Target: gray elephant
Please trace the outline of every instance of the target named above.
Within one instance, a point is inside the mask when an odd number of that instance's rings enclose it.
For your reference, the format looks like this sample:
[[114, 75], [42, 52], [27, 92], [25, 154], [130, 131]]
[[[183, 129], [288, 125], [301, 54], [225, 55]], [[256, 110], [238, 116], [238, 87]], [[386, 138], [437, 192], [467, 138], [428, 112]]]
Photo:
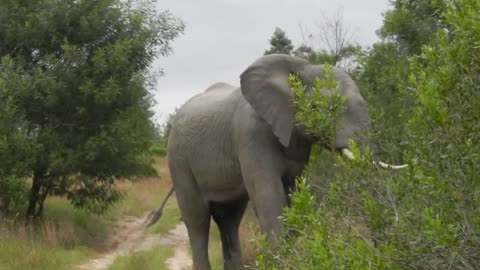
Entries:
[[[286, 55], [268, 55], [259, 59], [247, 68], [241, 75], [241, 88], [224, 83], [215, 84], [202, 93], [193, 97], [180, 108], [175, 117], [168, 144], [168, 163], [179, 206], [188, 231], [192, 250], [193, 266], [195, 270], [210, 270], [208, 255], [208, 240], [211, 217], [220, 229], [224, 259], [224, 269], [243, 269], [239, 237], [239, 226], [248, 201], [252, 201], [262, 232], [266, 233], [269, 240], [274, 242], [281, 232], [282, 225], [278, 218], [287, 204], [288, 194], [294, 186], [296, 177], [300, 175], [308, 161], [312, 144], [324, 141], [305, 133], [304, 127], [295, 123], [294, 107], [292, 102], [293, 94], [288, 84], [289, 74], [296, 74], [305, 85], [312, 86], [315, 77], [325, 78], [321, 66], [313, 65], [302, 59]], [[337, 132], [334, 146], [322, 145], [333, 151], [340, 151], [350, 158], [352, 153], [348, 150], [349, 141], [355, 133], [367, 129], [369, 121], [366, 104], [353, 80], [343, 71], [335, 70], [334, 75], [337, 81], [339, 93], [346, 98], [346, 108]], [[154, 215], [150, 223], [154, 223], [160, 216], [164, 204]]]

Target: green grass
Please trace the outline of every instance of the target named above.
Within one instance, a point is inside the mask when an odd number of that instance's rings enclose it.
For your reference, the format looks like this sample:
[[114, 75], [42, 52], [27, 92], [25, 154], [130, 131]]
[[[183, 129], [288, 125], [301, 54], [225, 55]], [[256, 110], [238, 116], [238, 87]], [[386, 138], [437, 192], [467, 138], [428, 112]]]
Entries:
[[87, 246], [101, 241], [107, 237], [109, 221], [105, 219], [74, 208], [64, 199], [56, 197], [50, 197], [46, 202], [44, 217], [34, 228], [26, 228], [21, 221], [8, 225], [4, 224], [0, 230], [0, 270], [21, 270], [28, 269], [32, 270], [41, 269], [71, 269], [72, 266], [86, 260], [94, 251]]
[[134, 253], [133, 254], [116, 259], [113, 264], [108, 270], [167, 270], [166, 261], [169, 257], [173, 256], [173, 250], [166, 247], [158, 247], [151, 250]]
[[223, 268], [223, 261], [222, 246], [221, 242], [220, 233], [218, 229], [218, 227], [214, 221], [212, 219], [211, 224], [210, 230], [209, 245], [209, 256], [212, 269], [213, 270], [222, 270]]
[[181, 216], [180, 211], [177, 205], [175, 198], [170, 198], [166, 205], [162, 216], [152, 227], [148, 229], [148, 233], [156, 234], [160, 234], [165, 233], [174, 228], [181, 222]]
[[71, 250], [63, 248], [51, 247], [38, 241], [34, 241], [30, 243], [19, 241], [16, 239], [0, 237], [0, 269], [5, 270], [23, 270], [27, 269], [34, 270], [38, 269], [39, 270], [47, 269], [51, 270], [70, 269], [74, 265], [83, 261], [88, 257], [90, 253], [87, 248], [76, 248]]
[[73, 249], [60, 248], [56, 247], [51, 247], [41, 241], [34, 241], [30, 242], [6, 237], [0, 237], [0, 270], [42, 270], [46, 269], [51, 270], [71, 269], [71, 267], [85, 260], [90, 254], [87, 248], [83, 247], [77, 247]]
[[72, 239], [59, 239], [67, 241], [75, 240], [75, 243], [61, 243], [59, 244], [76, 245], [86, 245], [96, 241], [101, 241], [108, 237], [109, 231], [114, 221], [114, 218], [108, 214], [102, 216], [89, 213], [79, 209], [75, 209], [66, 199], [55, 197], [51, 197], [46, 202], [45, 210], [44, 225], [51, 227], [52, 225], [55, 233], [59, 234], [60, 233], [67, 234], [65, 237]]

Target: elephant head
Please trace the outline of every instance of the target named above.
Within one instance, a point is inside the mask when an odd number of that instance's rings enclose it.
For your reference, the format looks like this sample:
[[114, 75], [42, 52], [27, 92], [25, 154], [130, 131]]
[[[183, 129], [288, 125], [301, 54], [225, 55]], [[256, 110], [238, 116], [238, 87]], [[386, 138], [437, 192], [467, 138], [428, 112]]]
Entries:
[[[275, 135], [284, 147], [288, 147], [293, 133], [299, 133], [309, 139], [320, 141], [319, 138], [311, 138], [302, 126], [295, 123], [295, 108], [293, 102], [294, 96], [288, 83], [289, 74], [296, 74], [308, 90], [313, 87], [315, 78], [325, 78], [322, 65], [311, 65], [307, 60], [287, 55], [273, 54], [260, 58], [246, 69], [241, 75], [241, 89], [245, 98], [258, 115], [270, 125]], [[367, 106], [358, 88], [352, 78], [343, 71], [334, 68], [334, 75], [337, 82], [339, 93], [346, 99], [346, 107], [336, 128], [335, 141], [326, 147], [341, 152], [348, 158], [353, 158], [352, 152], [348, 149], [350, 140], [357, 133], [367, 130], [369, 126]], [[407, 165], [395, 166], [378, 161], [377, 165], [394, 169], [401, 168]]]

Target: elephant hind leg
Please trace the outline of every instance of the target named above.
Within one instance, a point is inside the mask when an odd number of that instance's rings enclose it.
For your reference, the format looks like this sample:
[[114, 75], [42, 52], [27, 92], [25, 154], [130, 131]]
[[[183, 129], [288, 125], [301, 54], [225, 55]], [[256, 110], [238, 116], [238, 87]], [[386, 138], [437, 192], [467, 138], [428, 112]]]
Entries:
[[192, 252], [193, 270], [210, 270], [211, 268], [208, 256], [208, 242], [211, 216], [209, 210], [208, 203], [204, 200], [202, 195], [197, 186], [195, 179], [186, 166], [179, 166], [179, 164], [174, 164], [177, 166], [170, 166], [170, 171], [176, 194], [178, 204], [182, 214], [182, 218], [187, 228]]
[[239, 226], [248, 202], [248, 198], [244, 198], [229, 202], [210, 202], [210, 212], [220, 231], [221, 236], [225, 270], [237, 270], [244, 269], [242, 259], [239, 235]]

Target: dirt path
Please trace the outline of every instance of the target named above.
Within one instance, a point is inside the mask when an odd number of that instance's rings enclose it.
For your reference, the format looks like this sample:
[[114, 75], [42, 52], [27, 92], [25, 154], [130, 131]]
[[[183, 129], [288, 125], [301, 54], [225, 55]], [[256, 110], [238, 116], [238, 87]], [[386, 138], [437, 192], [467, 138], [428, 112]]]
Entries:
[[112, 237], [107, 241], [111, 247], [108, 251], [99, 258], [93, 259], [84, 264], [80, 265], [76, 269], [100, 270], [107, 269], [118, 257], [127, 255], [135, 252], [148, 250], [158, 246], [165, 246], [174, 249], [174, 255], [166, 261], [169, 270], [182, 270], [191, 268], [192, 262], [188, 252], [189, 248], [188, 241], [188, 236], [186, 228], [183, 223], [178, 224], [175, 228], [162, 235], [146, 235], [143, 223], [147, 215], [140, 217], [128, 217], [118, 223]]

